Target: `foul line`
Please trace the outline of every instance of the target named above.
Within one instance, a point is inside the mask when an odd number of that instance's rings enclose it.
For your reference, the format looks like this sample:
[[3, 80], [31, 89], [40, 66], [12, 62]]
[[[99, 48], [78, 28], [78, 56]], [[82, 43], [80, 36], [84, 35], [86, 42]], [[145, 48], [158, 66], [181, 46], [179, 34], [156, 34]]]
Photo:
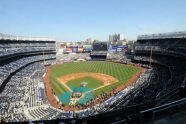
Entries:
[[67, 86], [65, 82], [61, 82], [58, 78], [57, 80], [59, 80], [57, 81], [62, 83], [59, 83], [63, 85], [71, 92], [73, 92], [72, 89]]

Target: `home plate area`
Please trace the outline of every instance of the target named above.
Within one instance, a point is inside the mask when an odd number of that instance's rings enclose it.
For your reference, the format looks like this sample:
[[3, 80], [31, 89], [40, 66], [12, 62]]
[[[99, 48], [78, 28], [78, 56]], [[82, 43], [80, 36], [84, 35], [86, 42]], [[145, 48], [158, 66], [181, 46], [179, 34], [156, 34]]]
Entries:
[[78, 88], [74, 88], [72, 93], [71, 94], [69, 105], [75, 105], [79, 100], [79, 104], [84, 104], [88, 101], [94, 97], [89, 97], [92, 96], [94, 95], [90, 95], [87, 97], [85, 97], [86, 95], [85, 96], [86, 92], [84, 92], [90, 89], [85, 87], [87, 86], [85, 85], [89, 84], [86, 82], [82, 82], [81, 84], [80, 82], [80, 87]]

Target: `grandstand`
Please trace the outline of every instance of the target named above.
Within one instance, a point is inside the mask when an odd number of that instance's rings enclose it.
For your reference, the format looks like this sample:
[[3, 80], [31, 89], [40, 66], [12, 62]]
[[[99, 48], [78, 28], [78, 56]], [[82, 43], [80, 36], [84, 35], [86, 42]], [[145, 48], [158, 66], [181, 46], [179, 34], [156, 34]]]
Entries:
[[22, 121], [26, 119], [25, 115], [23, 113], [20, 108], [26, 106], [32, 106], [35, 104], [41, 104], [47, 100], [42, 99], [40, 102], [36, 100], [37, 96], [37, 92], [39, 81], [42, 82], [42, 79], [38, 80], [32, 76], [34, 75], [42, 77], [41, 74], [43, 75], [44, 71], [44, 63], [42, 62], [47, 62], [55, 59], [56, 50], [55, 49], [55, 40], [47, 38], [33, 37], [15, 36], [4, 34], [0, 34], [0, 100], [0, 106], [1, 113], [0, 117], [8, 121]]
[[138, 39], [136, 43], [135, 49], [137, 53], [146, 53], [147, 51], [151, 51], [151, 50], [157, 54], [161, 54], [171, 56], [177, 57], [181, 57], [185, 59], [186, 49], [186, 32], [184, 31], [182, 32], [164, 33], [156, 34], [146, 35], [142, 35], [138, 36]]
[[10, 75], [17, 70], [24, 66], [25, 66], [30, 63], [36, 61], [38, 61], [46, 59], [55, 58], [55, 57], [51, 55], [55, 55], [55, 41], [51, 40], [53, 39], [29, 37], [18, 36], [14, 36], [5, 34], [1, 34], [0, 37], [0, 66], [1, 74], [0, 72], [1, 77], [0, 84], [0, 91], [1, 93], [6, 83], [6, 79], [8, 79], [9, 75]]

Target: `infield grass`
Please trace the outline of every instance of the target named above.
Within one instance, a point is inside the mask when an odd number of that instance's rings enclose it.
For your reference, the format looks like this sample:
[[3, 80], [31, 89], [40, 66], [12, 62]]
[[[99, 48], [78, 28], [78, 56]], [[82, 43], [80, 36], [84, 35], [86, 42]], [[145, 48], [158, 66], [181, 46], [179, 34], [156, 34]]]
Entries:
[[88, 84], [84, 86], [87, 88], [94, 88], [94, 89], [103, 85], [103, 82], [100, 81], [94, 78], [90, 77], [82, 77], [84, 78], [80, 78], [68, 81], [66, 84], [71, 88], [72, 86], [72, 88], [76, 88], [81, 87], [81, 83], [84, 82], [86, 82]]

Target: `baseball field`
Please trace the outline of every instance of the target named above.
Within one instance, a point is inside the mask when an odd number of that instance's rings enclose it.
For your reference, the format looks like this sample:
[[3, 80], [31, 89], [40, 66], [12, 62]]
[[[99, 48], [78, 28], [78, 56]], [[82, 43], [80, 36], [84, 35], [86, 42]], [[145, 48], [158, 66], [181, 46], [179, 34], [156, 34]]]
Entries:
[[[79, 104], [84, 104], [95, 97], [96, 96], [102, 94], [103, 92], [107, 92], [119, 87], [128, 82], [135, 74], [140, 72], [142, 68], [134, 66], [116, 63], [112, 62], [100, 61], [91, 61], [87, 62], [78, 62], [61, 64], [53, 65], [51, 68], [50, 81], [53, 91], [57, 97], [58, 97], [60, 102], [67, 105], [72, 103], [76, 104], [81, 103]], [[72, 94], [74, 93], [81, 93], [81, 94], [78, 98], [74, 100], [74, 98], [72, 101]]]

